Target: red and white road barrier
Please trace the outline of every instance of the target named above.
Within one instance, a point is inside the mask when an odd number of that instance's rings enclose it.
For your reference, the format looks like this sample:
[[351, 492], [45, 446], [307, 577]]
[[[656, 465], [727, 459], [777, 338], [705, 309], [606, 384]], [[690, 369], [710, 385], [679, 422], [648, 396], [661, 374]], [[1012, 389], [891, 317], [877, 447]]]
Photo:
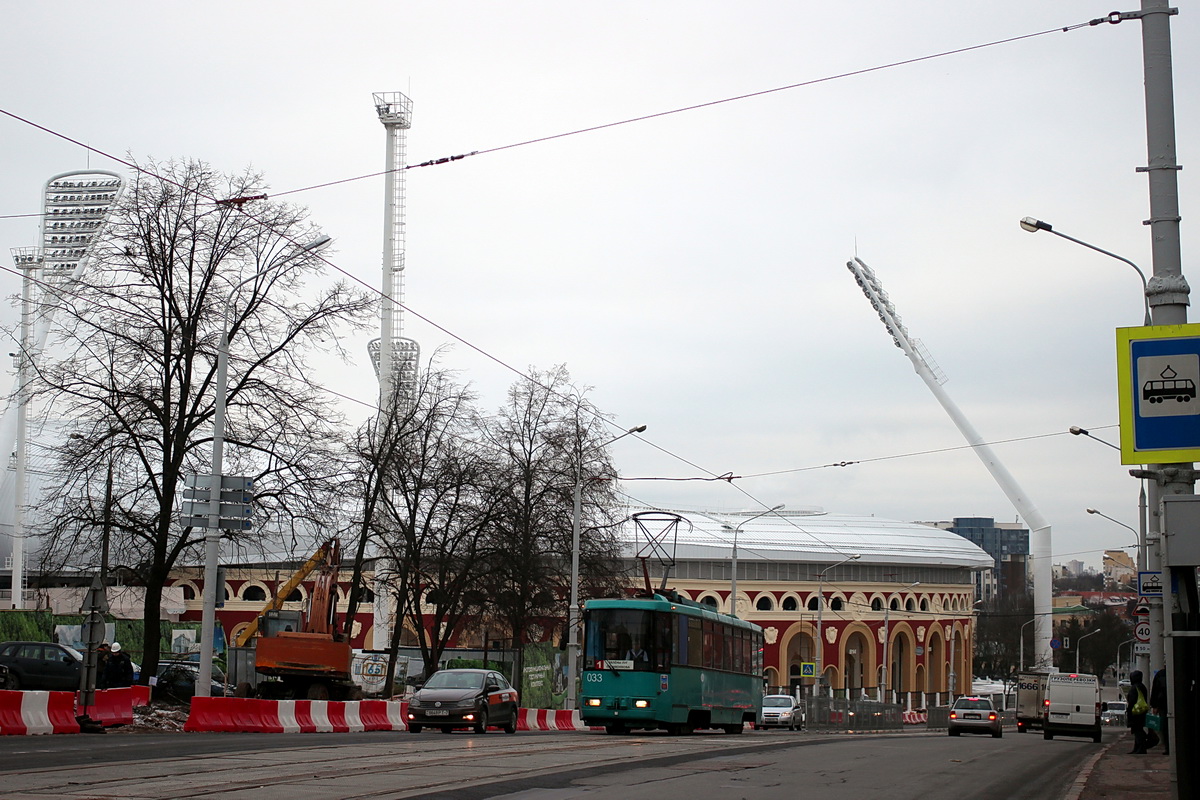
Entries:
[[[194, 697], [184, 730], [191, 732], [276, 732], [298, 733], [321, 732], [407, 731], [405, 719], [408, 703], [380, 700], [369, 700], [349, 702], [296, 700], [266, 700], [250, 698]], [[584, 731], [592, 729], [582, 723], [578, 711], [521, 708], [518, 712], [518, 731]]]
[[583, 725], [578, 711], [545, 709], [534, 709], [520, 708], [518, 714], [518, 720], [517, 729], [521, 731], [579, 731], [592, 730], [589, 726]]
[[925, 712], [905, 711], [902, 714], [902, 718], [903, 724], [925, 724], [927, 721], [927, 715]]
[[184, 730], [191, 732], [284, 732], [293, 733], [387, 731], [407, 730], [402, 716], [406, 704], [379, 700], [352, 701], [268, 700], [252, 698], [194, 697]]
[[80, 727], [75, 715], [75, 696], [73, 692], [57, 691], [18, 691], [0, 690], [0, 735], [28, 735], [66, 733], [80, 733]]
[[140, 685], [127, 687], [101, 690], [96, 690], [94, 694], [94, 705], [85, 706], [78, 702], [78, 714], [87, 716], [94, 722], [106, 727], [133, 723], [133, 707], [150, 705], [151, 687]]

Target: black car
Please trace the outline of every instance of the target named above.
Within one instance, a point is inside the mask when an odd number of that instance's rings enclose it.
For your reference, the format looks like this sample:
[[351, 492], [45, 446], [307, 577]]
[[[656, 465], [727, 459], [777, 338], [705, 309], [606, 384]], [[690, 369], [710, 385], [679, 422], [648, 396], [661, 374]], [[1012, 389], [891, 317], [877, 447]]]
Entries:
[[[154, 695], [156, 699], [171, 699], [181, 701], [186, 701], [195, 695], [196, 683], [199, 677], [199, 663], [190, 660], [160, 661], [157, 671], [157, 678], [154, 684]], [[221, 669], [213, 664], [210, 685], [210, 696], [219, 697], [228, 695], [225, 676]]]
[[484, 733], [488, 727], [500, 727], [507, 733], [516, 733], [518, 710], [518, 693], [503, 675], [493, 670], [475, 669], [448, 669], [434, 673], [424, 685], [413, 694], [406, 714], [409, 732], [419, 733], [426, 727], [436, 727], [447, 733], [457, 728], [470, 728], [476, 733]]
[[0, 643], [0, 664], [8, 668], [7, 689], [75, 691], [79, 689], [83, 655], [71, 647], [52, 643], [15, 641]]

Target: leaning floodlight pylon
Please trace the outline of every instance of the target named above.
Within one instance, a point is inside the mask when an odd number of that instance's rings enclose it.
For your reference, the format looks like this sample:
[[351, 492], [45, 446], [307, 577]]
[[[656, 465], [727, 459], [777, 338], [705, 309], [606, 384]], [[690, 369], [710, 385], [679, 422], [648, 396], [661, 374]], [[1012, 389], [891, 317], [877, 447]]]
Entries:
[[894, 307], [873, 271], [860, 259], [856, 257], [846, 265], [892, 337], [894, 344], [903, 351], [913, 364], [916, 371], [953, 421], [1031, 531], [1030, 546], [1034, 585], [1034, 666], [1048, 666], [1051, 662], [1052, 571], [1051, 566], [1051, 528], [996, 455], [951, 399], [942, 386], [946, 378], [918, 339], [911, 338]]

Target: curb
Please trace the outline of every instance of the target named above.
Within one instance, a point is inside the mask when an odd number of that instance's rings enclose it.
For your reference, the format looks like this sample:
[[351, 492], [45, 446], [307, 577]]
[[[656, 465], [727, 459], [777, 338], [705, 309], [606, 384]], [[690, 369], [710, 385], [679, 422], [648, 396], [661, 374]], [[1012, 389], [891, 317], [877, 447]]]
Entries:
[[1124, 741], [1125, 736], [1123, 735], [1103, 748], [1089, 759], [1080, 770], [1062, 800], [1079, 800], [1096, 765], [1111, 749]]

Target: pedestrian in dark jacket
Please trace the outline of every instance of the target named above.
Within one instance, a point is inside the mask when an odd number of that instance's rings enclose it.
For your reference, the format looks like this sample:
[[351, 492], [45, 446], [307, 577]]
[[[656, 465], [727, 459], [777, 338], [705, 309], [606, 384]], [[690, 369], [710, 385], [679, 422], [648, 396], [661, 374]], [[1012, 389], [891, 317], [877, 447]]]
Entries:
[[133, 678], [133, 669], [131, 659], [127, 652], [123, 651], [119, 642], [114, 642], [111, 647], [111, 654], [108, 660], [105, 672], [107, 688], [117, 688], [131, 686]]
[[[1130, 754], [1146, 754], [1147, 740], [1145, 730], [1145, 723], [1149, 700], [1149, 694], [1143, 680], [1143, 673], [1139, 670], [1135, 670], [1130, 673], [1130, 689], [1126, 696], [1128, 723], [1134, 738], [1134, 746]], [[1147, 709], [1135, 714], [1135, 709], [1140, 702]]]
[[1160, 721], [1160, 735], [1163, 745], [1163, 755], [1169, 754], [1169, 733], [1167, 703], [1167, 669], [1164, 667], [1155, 673], [1153, 678], [1148, 702]]
[[97, 649], [96, 670], [96, 689], [104, 689], [108, 688], [108, 666], [111, 656], [110, 645], [106, 642], [99, 644]]

